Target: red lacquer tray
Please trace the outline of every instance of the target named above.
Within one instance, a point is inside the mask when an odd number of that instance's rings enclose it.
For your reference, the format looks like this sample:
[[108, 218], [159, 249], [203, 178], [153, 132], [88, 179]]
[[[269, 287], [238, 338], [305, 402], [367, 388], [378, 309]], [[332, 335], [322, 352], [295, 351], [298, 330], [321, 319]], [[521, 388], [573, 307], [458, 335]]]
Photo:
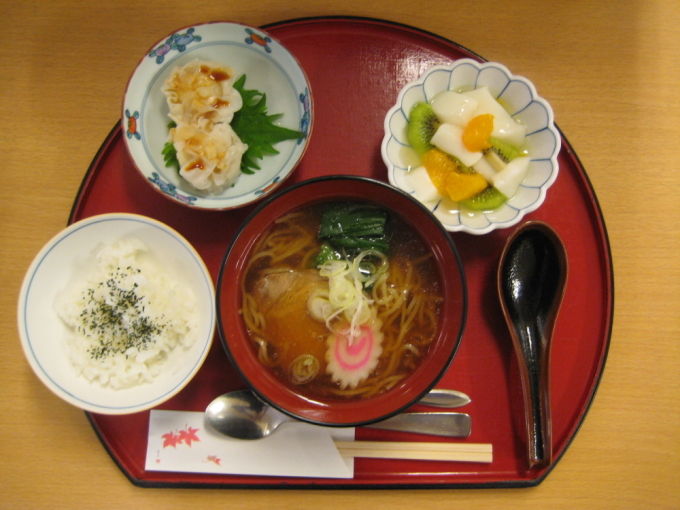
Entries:
[[[613, 273], [606, 229], [595, 195], [582, 166], [564, 137], [559, 157], [560, 173], [541, 208], [526, 218], [547, 221], [563, 236], [569, 256], [570, 274], [562, 309], [556, 325], [551, 368], [554, 461], [547, 467], [531, 471], [526, 469], [521, 391], [510, 340], [496, 299], [495, 272], [502, 245], [513, 229], [501, 230], [480, 237], [458, 232], [452, 236], [462, 255], [469, 288], [469, 317], [458, 355], [438, 386], [459, 389], [470, 394], [474, 402], [463, 410], [472, 414], [473, 430], [468, 441], [493, 443], [494, 459], [492, 464], [356, 459], [354, 479], [336, 480], [150, 472], [144, 470], [149, 412], [125, 416], [87, 415], [107, 451], [133, 483], [142, 486], [181, 487], [361, 488], [366, 487], [487, 487], [532, 486], [541, 482], [566, 450], [584, 418], [602, 374], [609, 343], [613, 309]], [[286, 21], [264, 27], [298, 58], [311, 83], [316, 117], [309, 148], [297, 171], [285, 185], [325, 174], [356, 174], [386, 180], [386, 169], [380, 157], [384, 115], [405, 83], [418, 77], [428, 67], [463, 57], [481, 58], [465, 48], [438, 36], [399, 24], [360, 18], [332, 17]], [[136, 212], [164, 221], [185, 235], [203, 256], [215, 279], [232, 234], [253, 207], [221, 212], [207, 212], [183, 207], [154, 192], [135, 169], [125, 149], [122, 130], [116, 126], [104, 142], [86, 175], [72, 211], [70, 221], [105, 212]], [[202, 411], [215, 395], [245, 386], [227, 360], [219, 341], [215, 341], [206, 363], [192, 383], [161, 408]], [[427, 440], [432, 438], [358, 428], [357, 439]]]

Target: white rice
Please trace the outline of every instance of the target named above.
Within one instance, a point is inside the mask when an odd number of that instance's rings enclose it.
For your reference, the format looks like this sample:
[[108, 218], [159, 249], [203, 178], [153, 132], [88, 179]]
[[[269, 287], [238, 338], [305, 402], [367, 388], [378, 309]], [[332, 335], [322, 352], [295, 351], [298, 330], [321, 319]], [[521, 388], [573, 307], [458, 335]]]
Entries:
[[58, 314], [68, 328], [67, 348], [70, 361], [79, 373], [88, 380], [108, 388], [121, 389], [151, 382], [163, 370], [171, 356], [178, 356], [195, 342], [198, 329], [198, 315], [196, 311], [196, 298], [191, 290], [184, 286], [160, 265], [143, 242], [135, 238], [124, 238], [103, 247], [96, 252], [94, 265], [63, 291], [57, 298], [55, 305]]

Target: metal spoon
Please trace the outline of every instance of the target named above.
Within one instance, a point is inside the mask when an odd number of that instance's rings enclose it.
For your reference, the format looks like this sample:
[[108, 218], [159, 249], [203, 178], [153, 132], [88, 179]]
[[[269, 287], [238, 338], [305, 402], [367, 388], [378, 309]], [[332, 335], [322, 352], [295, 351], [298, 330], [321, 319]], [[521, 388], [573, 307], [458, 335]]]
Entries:
[[471, 403], [470, 397], [466, 394], [460, 391], [449, 389], [444, 389], [436, 388], [429, 391], [418, 403], [424, 405], [445, 408], [452, 408], [461, 407]]
[[544, 466], [551, 462], [552, 450], [549, 381], [549, 363], [551, 339], [558, 310], [563, 296], [567, 272], [567, 258], [564, 246], [559, 237], [551, 227], [541, 222], [527, 222], [513, 233], [506, 243], [501, 257], [497, 275], [498, 294], [505, 320], [510, 332], [518, 364], [524, 400], [524, 408], [528, 447], [529, 468]]
[[[237, 390], [219, 396], [208, 405], [205, 412], [205, 422], [211, 429], [230, 437], [240, 439], [259, 439], [269, 436], [283, 423], [298, 421], [263, 402], [250, 390]], [[448, 412], [403, 413], [377, 423], [366, 425], [368, 427], [438, 435], [452, 437], [467, 437], [470, 433], [471, 422], [469, 414]]]

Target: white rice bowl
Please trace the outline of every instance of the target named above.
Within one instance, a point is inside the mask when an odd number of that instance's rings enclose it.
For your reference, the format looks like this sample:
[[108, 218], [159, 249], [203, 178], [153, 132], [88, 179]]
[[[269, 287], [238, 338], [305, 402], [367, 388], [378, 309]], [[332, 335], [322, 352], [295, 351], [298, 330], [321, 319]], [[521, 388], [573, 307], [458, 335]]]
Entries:
[[[186, 386], [203, 364], [212, 343], [215, 328], [214, 287], [210, 274], [199, 255], [181, 235], [161, 222], [139, 215], [117, 213], [90, 217], [70, 225], [47, 243], [34, 259], [23, 281], [18, 304], [18, 324], [22, 346], [27, 360], [39, 379], [60, 398], [84, 410], [104, 414], [127, 414], [150, 409], [169, 399]], [[88, 341], [66, 325], [69, 320], [76, 320], [81, 310], [75, 303], [83, 285], [100, 273], [95, 257], [96, 252], [122, 239], [124, 243], [109, 251], [109, 260], [117, 263], [135, 260], [142, 266], [144, 277], [134, 276], [140, 292], [156, 298], [157, 308], [171, 326], [163, 328], [150, 348], [127, 351], [128, 357], [117, 355], [104, 365], [87, 354]], [[149, 253], [134, 251], [145, 246]]]

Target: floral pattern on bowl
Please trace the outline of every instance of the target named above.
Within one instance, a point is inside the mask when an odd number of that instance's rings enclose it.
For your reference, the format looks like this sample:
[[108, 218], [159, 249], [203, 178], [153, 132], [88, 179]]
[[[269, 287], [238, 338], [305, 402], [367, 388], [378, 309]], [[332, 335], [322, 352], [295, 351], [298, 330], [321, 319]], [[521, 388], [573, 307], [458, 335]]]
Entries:
[[[415, 81], [408, 84], [400, 91], [396, 104], [387, 112], [384, 123], [385, 133], [381, 148], [382, 157], [387, 167], [389, 183], [413, 195], [425, 204], [450, 232], [462, 231], [473, 234], [486, 234], [498, 228], [506, 228], [517, 224], [526, 214], [535, 210], [544, 202], [548, 188], [554, 183], [559, 171], [557, 158], [561, 145], [561, 138], [554, 122], [553, 112], [548, 102], [538, 95], [534, 86], [527, 78], [513, 74], [502, 64], [491, 62], [480, 63], [470, 59], [460, 59], [449, 65], [433, 67]], [[437, 94], [446, 90], [466, 90], [487, 86], [494, 97], [501, 101], [512, 117], [527, 127], [526, 148], [531, 159], [528, 171], [517, 192], [502, 206], [492, 211], [474, 211], [461, 208], [446, 208], [441, 199], [428, 202], [419, 197], [409, 180], [409, 170], [418, 165], [418, 157], [408, 144], [406, 134], [409, 113], [413, 105], [422, 101], [430, 102]]]
[[[200, 209], [225, 210], [247, 205], [267, 195], [288, 177], [294, 170], [305, 152], [312, 128], [313, 110], [310, 87], [305, 73], [293, 55], [279, 43], [261, 30], [237, 23], [215, 22], [180, 29], [159, 41], [146, 52], [133, 73], [125, 91], [121, 121], [126, 145], [136, 167], [148, 183], [161, 193], [180, 204]], [[275, 148], [280, 154], [270, 155], [259, 161], [260, 169], [251, 174], [241, 173], [235, 185], [217, 194], [202, 193], [194, 188], [173, 169], [165, 165], [162, 150], [168, 135], [168, 108], [161, 87], [173, 69], [197, 59], [216, 61], [233, 68], [240, 74], [246, 74], [246, 88], [265, 92], [269, 114], [283, 114], [276, 124], [302, 132], [304, 136], [299, 139], [276, 143]]]

